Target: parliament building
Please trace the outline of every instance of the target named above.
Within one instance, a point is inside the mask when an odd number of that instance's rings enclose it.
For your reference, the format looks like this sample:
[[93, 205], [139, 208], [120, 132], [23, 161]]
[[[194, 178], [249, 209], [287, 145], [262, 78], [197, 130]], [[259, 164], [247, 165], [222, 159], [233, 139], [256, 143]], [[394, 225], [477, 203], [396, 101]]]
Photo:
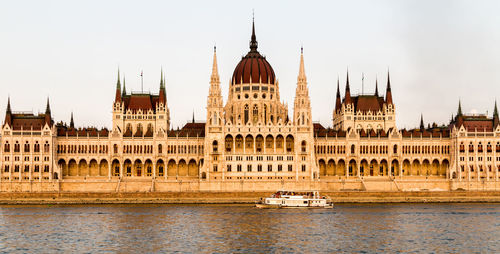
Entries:
[[172, 129], [165, 78], [162, 72], [158, 93], [127, 93], [124, 79], [118, 74], [112, 112], [112, 129], [75, 128], [72, 114], [70, 123], [57, 122], [52, 118], [49, 100], [44, 113], [13, 112], [9, 98], [0, 138], [0, 189], [26, 191], [43, 186], [36, 190], [54, 190], [62, 188], [92, 191], [101, 188], [105, 191], [120, 191], [128, 184], [128, 190], [148, 191], [170, 190], [176, 186], [181, 190], [217, 190], [262, 189], [266, 186], [291, 186], [297, 188], [337, 189], [348, 188], [370, 189], [370, 181], [389, 184], [379, 188], [400, 189], [431, 188], [428, 182], [443, 183], [447, 186], [452, 183], [496, 182], [500, 180], [500, 125], [496, 102], [492, 116], [463, 114], [459, 101], [457, 112], [447, 125], [424, 125], [423, 120], [417, 129], [398, 129], [396, 125], [396, 106], [393, 102], [389, 73], [386, 81], [385, 92], [376, 85], [374, 94], [351, 94], [348, 74], [342, 90], [338, 81], [331, 127], [326, 127], [312, 121], [312, 112], [303, 53], [301, 52], [293, 109], [289, 112], [288, 105], [280, 100], [280, 85], [271, 64], [260, 54], [253, 24], [249, 51], [236, 66], [230, 80], [228, 98], [224, 101], [222, 96], [215, 48], [206, 106], [206, 122], [191, 121], [179, 129]]

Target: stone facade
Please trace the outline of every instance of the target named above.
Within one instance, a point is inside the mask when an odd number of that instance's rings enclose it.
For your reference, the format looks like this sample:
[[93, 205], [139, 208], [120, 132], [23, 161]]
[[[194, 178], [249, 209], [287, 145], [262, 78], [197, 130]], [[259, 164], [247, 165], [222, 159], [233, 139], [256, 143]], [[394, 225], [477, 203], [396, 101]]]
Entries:
[[118, 75], [115, 98], [112, 107], [113, 129], [75, 128], [72, 115], [70, 124], [53, 122], [49, 100], [45, 113], [36, 115], [28, 112], [12, 112], [9, 100], [0, 138], [0, 190], [5, 191], [128, 191], [201, 191], [232, 191], [269, 190], [275, 188], [317, 188], [323, 190], [363, 189], [390, 190], [459, 186], [463, 187], [475, 182], [496, 188], [500, 170], [500, 127], [496, 102], [493, 117], [463, 114], [460, 105], [456, 116], [445, 126], [424, 126], [423, 119], [419, 128], [409, 130], [396, 128], [396, 113], [388, 74], [385, 97], [378, 94], [378, 81], [374, 94], [351, 95], [347, 77], [344, 97], [340, 93], [340, 82], [337, 83], [337, 94], [331, 129], [313, 122], [303, 52], [301, 52], [293, 110], [290, 119], [287, 104], [280, 101], [279, 83], [271, 66], [259, 51], [253, 26], [249, 52], [237, 66], [230, 81], [227, 102], [223, 103], [215, 47], [206, 112], [206, 123], [192, 122], [177, 130], [171, 129], [165, 79], [161, 73], [159, 94], [126, 93], [125, 80]]

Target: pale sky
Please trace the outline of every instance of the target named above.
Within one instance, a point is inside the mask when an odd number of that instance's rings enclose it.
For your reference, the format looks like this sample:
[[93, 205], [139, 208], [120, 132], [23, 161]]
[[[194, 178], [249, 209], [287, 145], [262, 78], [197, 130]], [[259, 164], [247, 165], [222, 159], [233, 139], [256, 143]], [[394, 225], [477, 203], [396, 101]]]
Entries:
[[335, 100], [336, 80], [340, 75], [342, 96], [344, 91], [346, 69], [349, 68], [351, 93], [361, 92], [361, 75], [365, 75], [364, 93], [373, 92], [376, 77], [378, 77], [380, 92], [385, 93], [387, 70], [391, 72], [391, 84], [399, 128], [417, 127], [422, 112], [426, 122], [448, 123], [452, 113], [456, 113], [459, 97], [464, 111], [492, 114], [495, 99], [500, 99], [500, 1], [217, 1], [13, 1], [1, 0], [0, 5], [0, 110], [3, 123], [8, 94], [14, 111], [43, 111], [49, 95], [54, 121], [68, 121], [73, 110], [77, 126], [111, 127], [112, 103], [114, 99], [117, 67], [126, 77], [127, 90], [140, 91], [140, 71], [144, 69], [144, 90], [158, 93], [161, 67], [166, 71], [167, 99], [174, 129], [191, 120], [193, 109], [197, 120], [206, 121], [206, 97], [208, 92], [214, 43], [216, 44], [224, 101], [227, 100], [228, 85], [233, 71], [242, 56], [247, 53], [251, 32], [252, 9], [255, 10], [256, 33], [260, 51], [272, 65], [280, 83], [281, 99], [289, 103], [289, 115], [293, 115], [293, 101], [299, 65], [300, 47], [304, 46], [305, 65], [312, 104], [313, 120], [330, 127]]

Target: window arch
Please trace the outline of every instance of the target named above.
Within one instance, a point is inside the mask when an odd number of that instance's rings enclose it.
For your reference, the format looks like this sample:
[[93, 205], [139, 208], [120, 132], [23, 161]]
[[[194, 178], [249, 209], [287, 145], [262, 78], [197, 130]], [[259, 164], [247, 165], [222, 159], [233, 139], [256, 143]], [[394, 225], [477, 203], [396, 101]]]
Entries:
[[246, 124], [249, 120], [249, 107], [250, 106], [246, 105], [244, 107], [244, 124]]
[[253, 107], [253, 121], [255, 124], [258, 120], [258, 107], [256, 103]]
[[307, 151], [307, 149], [306, 144], [307, 144], [305, 140], [304, 139], [301, 143], [301, 150], [303, 153]]
[[158, 144], [158, 153], [161, 154], [162, 154], [162, 144]]
[[396, 145], [394, 145], [393, 149], [393, 153], [396, 154], [399, 152], [396, 150], [398, 150], [398, 146]]
[[212, 144], [213, 152], [216, 153], [218, 152], [218, 143], [215, 139]]

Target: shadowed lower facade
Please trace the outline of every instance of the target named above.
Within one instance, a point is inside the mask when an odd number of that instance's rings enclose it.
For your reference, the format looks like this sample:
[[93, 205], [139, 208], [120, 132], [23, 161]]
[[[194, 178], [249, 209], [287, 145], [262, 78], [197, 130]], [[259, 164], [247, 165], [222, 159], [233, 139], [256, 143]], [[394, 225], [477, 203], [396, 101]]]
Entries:
[[75, 128], [72, 114], [70, 124], [52, 120], [49, 100], [44, 114], [12, 111], [9, 99], [1, 135], [0, 164], [1, 171], [0, 184], [2, 190], [16, 190], [15, 186], [42, 183], [49, 187], [40, 190], [57, 190], [61, 184], [75, 183], [80, 191], [120, 191], [120, 184], [133, 183], [140, 186], [133, 190], [158, 190], [158, 185], [189, 186], [190, 190], [197, 190], [195, 186], [205, 186], [202, 190], [244, 190], [269, 189], [290, 186], [300, 188], [336, 189], [342, 183], [355, 183], [352, 188], [369, 189], [369, 181], [385, 182], [399, 190], [405, 181], [413, 182], [408, 188], [428, 188], [427, 182], [433, 181], [447, 185], [451, 183], [489, 182], [494, 183], [500, 180], [500, 126], [496, 102], [492, 116], [462, 114], [460, 102], [457, 113], [446, 126], [424, 125], [422, 117], [419, 128], [399, 130], [396, 125], [396, 108], [393, 102], [389, 73], [384, 95], [380, 95], [377, 81], [374, 94], [351, 94], [348, 74], [342, 97], [338, 81], [331, 128], [313, 122], [303, 52], [301, 53], [292, 115], [288, 111], [288, 105], [280, 100], [279, 82], [270, 63], [259, 52], [253, 25], [250, 50], [237, 65], [230, 80], [228, 97], [224, 105], [221, 91], [215, 47], [206, 108], [206, 123], [193, 121], [176, 130], [171, 129], [165, 78], [161, 73], [159, 93], [127, 93], [124, 79], [118, 74], [112, 117], [113, 125], [111, 129]]

